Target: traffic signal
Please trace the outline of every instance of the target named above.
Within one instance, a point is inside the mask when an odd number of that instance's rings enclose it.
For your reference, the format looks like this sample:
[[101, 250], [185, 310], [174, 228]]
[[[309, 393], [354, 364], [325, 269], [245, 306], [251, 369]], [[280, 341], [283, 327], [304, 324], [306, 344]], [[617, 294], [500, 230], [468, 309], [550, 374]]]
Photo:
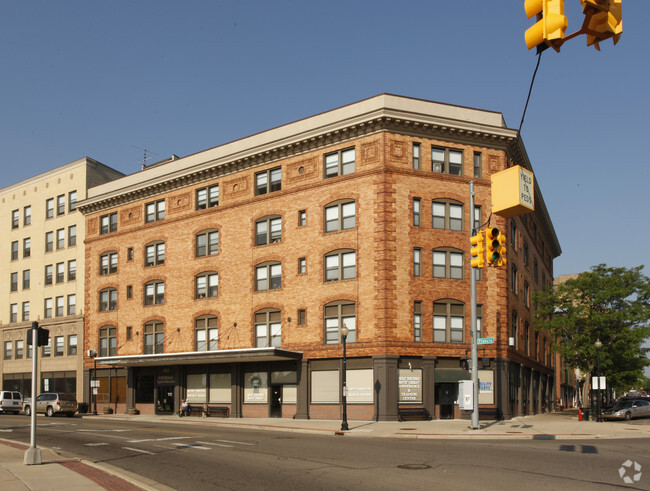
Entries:
[[38, 322], [34, 321], [31, 328], [28, 332], [27, 340], [27, 344], [31, 346], [33, 337], [33, 330], [37, 330], [37, 346], [45, 346], [48, 344], [49, 334], [49, 330], [44, 328], [39, 327]]
[[483, 231], [478, 231], [478, 233], [470, 238], [470, 242], [473, 247], [470, 249], [471, 261], [471, 268], [483, 268], [485, 265], [485, 261], [484, 254], [485, 250], [483, 246], [484, 240], [483, 235]]
[[587, 46], [593, 46], [600, 51], [599, 42], [611, 38], [616, 45], [622, 34], [622, 0], [580, 0], [583, 6], [583, 12], [586, 16], [585, 21], [584, 31], [587, 35]]
[[487, 253], [487, 261], [488, 265], [499, 266], [503, 266], [507, 263], [505, 257], [506, 251], [505, 244], [506, 240], [505, 236], [501, 233], [498, 228], [487, 229], [486, 235]]
[[537, 15], [537, 22], [525, 31], [525, 39], [528, 50], [538, 46], [538, 51], [546, 49], [546, 45], [553, 47], [558, 53], [563, 42], [565, 30], [568, 26], [568, 20], [564, 13], [564, 0], [525, 0], [524, 7], [528, 18]]

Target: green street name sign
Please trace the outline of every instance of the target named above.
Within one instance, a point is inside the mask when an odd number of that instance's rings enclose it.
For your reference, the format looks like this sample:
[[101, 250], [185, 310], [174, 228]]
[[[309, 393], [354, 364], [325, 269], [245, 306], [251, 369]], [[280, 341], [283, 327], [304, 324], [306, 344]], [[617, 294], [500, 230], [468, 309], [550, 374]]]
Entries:
[[477, 344], [481, 345], [482, 344], [493, 344], [495, 341], [496, 340], [492, 337], [488, 338], [480, 338], [477, 340]]

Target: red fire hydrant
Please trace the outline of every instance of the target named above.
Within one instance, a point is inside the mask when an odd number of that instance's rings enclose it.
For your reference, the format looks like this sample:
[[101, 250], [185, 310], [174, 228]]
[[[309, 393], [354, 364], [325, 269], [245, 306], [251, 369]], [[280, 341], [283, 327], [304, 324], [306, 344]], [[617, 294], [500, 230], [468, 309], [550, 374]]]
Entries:
[[582, 408], [579, 408], [578, 413], [578, 419], [579, 421], [583, 421], [583, 413]]

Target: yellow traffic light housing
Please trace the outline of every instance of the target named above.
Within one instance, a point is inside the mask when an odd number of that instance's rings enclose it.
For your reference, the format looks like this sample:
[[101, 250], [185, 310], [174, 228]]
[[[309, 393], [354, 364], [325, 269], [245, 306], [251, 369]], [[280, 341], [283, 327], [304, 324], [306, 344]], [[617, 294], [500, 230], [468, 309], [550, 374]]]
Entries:
[[470, 240], [471, 245], [475, 247], [470, 248], [471, 262], [471, 268], [483, 268], [485, 265], [485, 259], [484, 254], [485, 250], [483, 246], [484, 240], [483, 235], [483, 231], [478, 231], [477, 235], [472, 236]]
[[585, 16], [585, 20], [582, 31], [587, 34], [587, 46], [593, 46], [600, 51], [599, 42], [611, 38], [616, 45], [622, 35], [622, 0], [580, 0], [582, 4]]
[[493, 228], [486, 231], [487, 259], [488, 265], [497, 266], [504, 266], [507, 262], [505, 257], [506, 251], [505, 245], [506, 239], [504, 235], [500, 232], [498, 228]]
[[525, 0], [524, 7], [528, 18], [537, 15], [537, 22], [525, 31], [525, 39], [528, 50], [537, 47], [541, 50], [547, 46], [540, 48], [538, 46], [545, 44], [552, 47], [559, 52], [564, 39], [565, 31], [568, 26], [568, 20], [564, 13], [564, 0]]

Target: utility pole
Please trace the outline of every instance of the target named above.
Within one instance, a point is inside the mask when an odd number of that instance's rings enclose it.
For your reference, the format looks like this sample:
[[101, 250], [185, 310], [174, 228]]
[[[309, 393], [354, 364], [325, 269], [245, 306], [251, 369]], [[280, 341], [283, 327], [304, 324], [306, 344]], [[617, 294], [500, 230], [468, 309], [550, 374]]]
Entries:
[[[478, 399], [479, 391], [478, 368], [478, 349], [477, 316], [477, 301], [476, 268], [470, 267], [471, 277], [471, 299], [470, 297], [471, 324], [470, 328], [471, 334], [471, 374], [473, 390], [473, 409], [471, 419], [471, 429], [479, 429], [479, 414]], [[475, 218], [474, 187], [474, 181], [470, 181], [470, 228], [471, 232], [470, 236], [476, 235], [478, 231], [474, 228]]]
[[40, 449], [36, 447], [36, 409], [37, 387], [38, 378], [37, 377], [37, 364], [39, 340], [39, 328], [38, 323], [34, 321], [30, 331], [32, 351], [32, 373], [31, 396], [30, 411], [31, 421], [30, 446], [27, 450], [24, 456], [24, 465], [33, 465], [42, 464], [42, 457]]

